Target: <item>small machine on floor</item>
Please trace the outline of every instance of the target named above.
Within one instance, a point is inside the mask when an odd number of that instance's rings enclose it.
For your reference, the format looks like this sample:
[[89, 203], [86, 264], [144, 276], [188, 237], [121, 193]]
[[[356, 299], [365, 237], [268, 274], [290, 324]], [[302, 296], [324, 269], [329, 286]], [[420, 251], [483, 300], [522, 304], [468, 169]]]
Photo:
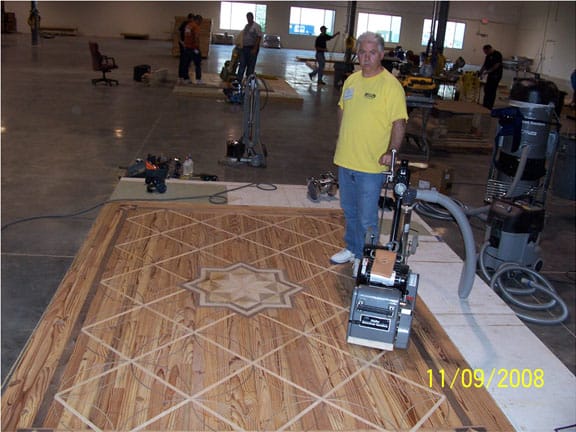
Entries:
[[235, 80], [240, 60], [241, 52], [241, 48], [235, 46], [232, 51], [231, 58], [225, 62], [221, 70], [220, 74], [220, 78], [225, 82], [232, 82]]
[[254, 74], [247, 78], [242, 90], [243, 98], [243, 133], [240, 139], [227, 141], [226, 159], [220, 163], [233, 166], [244, 164], [254, 167], [266, 167], [267, 150], [260, 138], [260, 90], [257, 78]]
[[322, 196], [326, 196], [330, 198], [334, 198], [338, 190], [338, 183], [336, 178], [332, 172], [327, 172], [322, 174], [318, 177], [311, 177], [307, 178], [307, 195], [309, 199], [315, 202], [318, 202]]
[[165, 193], [167, 189], [166, 180], [169, 172], [170, 164], [170, 160], [149, 155], [145, 162], [145, 183], [147, 188], [147, 192], [151, 193], [154, 192]]
[[[412, 206], [416, 198], [416, 190], [409, 188], [410, 173], [407, 161], [403, 160], [396, 172], [387, 173], [387, 182], [394, 185], [394, 212], [389, 241], [386, 245], [378, 245], [379, 233], [367, 233], [363, 256], [359, 266], [351, 303], [347, 336], [348, 343], [386, 350], [405, 349], [408, 345], [419, 283], [419, 275], [411, 271], [406, 262], [409, 255], [414, 253], [417, 246], [417, 240], [408, 238], [410, 231], [410, 221]], [[391, 168], [395, 166], [395, 152], [393, 152]]]

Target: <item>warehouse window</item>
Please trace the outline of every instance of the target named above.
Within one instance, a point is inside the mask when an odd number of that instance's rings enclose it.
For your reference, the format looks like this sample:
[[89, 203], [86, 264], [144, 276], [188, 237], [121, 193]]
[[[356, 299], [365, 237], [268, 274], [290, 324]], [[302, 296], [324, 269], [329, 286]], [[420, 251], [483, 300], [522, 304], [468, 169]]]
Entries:
[[229, 2], [221, 2], [220, 21], [220, 28], [224, 30], [243, 30], [247, 22], [246, 19], [246, 15], [248, 12], [252, 12], [254, 16], [254, 21], [260, 25], [265, 32], [266, 20], [266, 5], [249, 3]]
[[357, 30], [356, 37], [365, 32], [369, 31], [380, 34], [383, 38], [385, 42], [389, 42], [398, 43], [400, 39], [400, 31], [402, 18], [398, 16], [394, 16], [375, 14], [363, 13], [359, 13], [358, 16]]
[[320, 27], [325, 25], [328, 34], [332, 34], [334, 25], [335, 11], [333, 10], [317, 9], [294, 7], [290, 7], [289, 34], [296, 35], [316, 35], [320, 33]]
[[[463, 49], [463, 42], [465, 30], [465, 24], [456, 22], [448, 21], [446, 25], [446, 29], [444, 47], [447, 48]], [[423, 27], [421, 44], [425, 46], [429, 43], [432, 23], [432, 19], [425, 19]], [[434, 35], [436, 38], [437, 30], [437, 21], [434, 30]]]

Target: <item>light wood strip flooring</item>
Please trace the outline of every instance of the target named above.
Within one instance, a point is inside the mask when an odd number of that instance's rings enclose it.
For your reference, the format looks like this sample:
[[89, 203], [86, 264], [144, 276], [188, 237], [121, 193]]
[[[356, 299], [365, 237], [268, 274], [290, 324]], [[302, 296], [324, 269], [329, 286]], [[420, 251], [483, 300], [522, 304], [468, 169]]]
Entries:
[[346, 332], [353, 281], [349, 265], [333, 266], [328, 258], [342, 247], [343, 219], [340, 211], [332, 210], [130, 202], [109, 204], [104, 208], [19, 361], [2, 397], [2, 430], [41, 428], [48, 430], [153, 431], [269, 431], [458, 430], [507, 431], [513, 429], [485, 389], [448, 382], [440, 386], [439, 371], [452, 378], [469, 367], [423, 303], [418, 301], [409, 349], [388, 352], [346, 344]]

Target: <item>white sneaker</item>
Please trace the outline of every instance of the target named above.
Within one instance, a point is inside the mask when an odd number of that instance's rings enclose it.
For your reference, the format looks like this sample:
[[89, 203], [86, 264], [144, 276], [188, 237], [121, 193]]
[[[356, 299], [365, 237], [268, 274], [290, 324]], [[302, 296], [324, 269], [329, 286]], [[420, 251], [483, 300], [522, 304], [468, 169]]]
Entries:
[[355, 278], [357, 278], [358, 273], [360, 265], [361, 260], [357, 258], [353, 260], [354, 261], [352, 269], [352, 276]]
[[344, 249], [339, 252], [333, 255], [330, 259], [331, 262], [335, 264], [342, 264], [353, 261], [355, 256], [352, 252], [347, 249]]
[[205, 83], [201, 80], [196, 80], [196, 85], [202, 85]]

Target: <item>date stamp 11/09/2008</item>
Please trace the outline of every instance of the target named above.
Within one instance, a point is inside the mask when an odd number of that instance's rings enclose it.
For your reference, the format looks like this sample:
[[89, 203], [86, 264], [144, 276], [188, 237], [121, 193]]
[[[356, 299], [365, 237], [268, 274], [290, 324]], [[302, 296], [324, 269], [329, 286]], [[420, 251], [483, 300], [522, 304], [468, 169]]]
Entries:
[[499, 388], [534, 388], [538, 389], [544, 387], [544, 370], [539, 368], [535, 369], [518, 369], [496, 368], [486, 371], [483, 369], [457, 368], [454, 372], [449, 374], [445, 369], [440, 369], [436, 371], [432, 369], [427, 370], [429, 387], [432, 388], [435, 384], [443, 388], [448, 388], [453, 389], [456, 385], [465, 388], [488, 388], [492, 385], [496, 385]]

